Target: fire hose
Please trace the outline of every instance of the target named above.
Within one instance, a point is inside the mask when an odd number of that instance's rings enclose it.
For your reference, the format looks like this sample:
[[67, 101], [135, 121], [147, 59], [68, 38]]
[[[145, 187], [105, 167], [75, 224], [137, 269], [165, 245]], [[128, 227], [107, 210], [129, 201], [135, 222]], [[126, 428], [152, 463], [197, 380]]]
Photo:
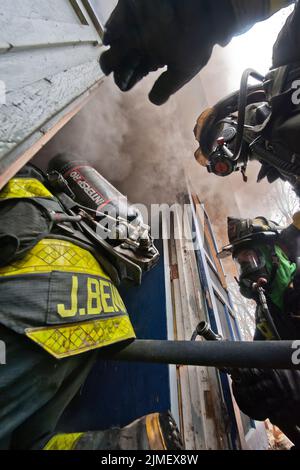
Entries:
[[134, 362], [166, 364], [215, 367], [221, 369], [243, 368], [274, 369], [289, 369], [300, 370], [300, 342], [286, 341], [275, 341], [235, 342], [227, 341], [205, 342], [179, 341], [155, 340], [136, 340], [130, 343], [113, 346], [108, 348], [100, 353], [103, 359], [130, 362]]
[[[300, 342], [284, 341], [240, 342], [224, 341], [209, 328], [204, 321], [197, 328], [194, 338], [202, 331], [208, 342], [200, 341], [181, 341], [135, 340], [129, 344], [117, 345], [103, 350], [100, 354], [102, 359], [117, 361], [164, 364], [169, 364], [185, 366], [199, 366], [216, 367], [221, 371], [230, 373], [230, 369], [287, 369], [300, 370]], [[298, 427], [290, 427], [282, 423], [276, 424], [290, 439], [296, 446], [300, 448], [300, 431]]]

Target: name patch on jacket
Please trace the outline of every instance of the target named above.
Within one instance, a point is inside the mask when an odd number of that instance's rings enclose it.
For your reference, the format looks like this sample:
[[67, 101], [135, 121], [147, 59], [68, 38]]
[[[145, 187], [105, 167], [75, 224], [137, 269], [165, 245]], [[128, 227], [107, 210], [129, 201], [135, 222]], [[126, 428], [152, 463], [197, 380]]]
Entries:
[[91, 275], [53, 272], [51, 277], [48, 307], [47, 324], [53, 324], [76, 321], [82, 321], [103, 315], [108, 316], [113, 316], [127, 313], [126, 308], [117, 289], [109, 280], [99, 277]]

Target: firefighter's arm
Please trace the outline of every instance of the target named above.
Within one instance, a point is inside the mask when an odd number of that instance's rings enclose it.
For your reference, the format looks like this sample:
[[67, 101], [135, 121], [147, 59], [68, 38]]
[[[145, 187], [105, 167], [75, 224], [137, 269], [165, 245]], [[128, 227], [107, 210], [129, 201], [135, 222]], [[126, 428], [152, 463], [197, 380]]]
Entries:
[[295, 0], [253, 0], [249, 1], [241, 0], [231, 0], [231, 2], [237, 23], [238, 32], [241, 33], [253, 26], [257, 22], [265, 20], [274, 14], [281, 9], [295, 3]]
[[149, 73], [167, 66], [167, 70], [158, 78], [149, 96], [153, 103], [160, 105], [167, 101], [170, 96], [175, 93], [195, 76], [207, 63], [211, 56], [213, 48], [217, 44], [224, 46], [229, 43], [233, 36], [240, 34], [248, 29], [258, 21], [264, 20], [281, 8], [293, 2], [289, 0], [221, 0], [216, 1], [204, 0], [120, 0], [106, 25], [104, 37], [104, 44], [111, 47], [101, 56], [101, 66], [106, 76], [113, 72], [115, 81], [122, 91], [128, 91], [133, 87]]
[[280, 33], [274, 47], [273, 52], [273, 66], [276, 67], [284, 66], [290, 64], [294, 62], [299, 62], [300, 38], [300, 30], [299, 26], [300, 16], [300, 3], [298, 2], [293, 12], [288, 19], [286, 23]]
[[24, 257], [30, 249], [32, 249], [45, 234], [49, 234], [51, 222], [42, 209], [28, 200], [16, 199], [10, 199], [0, 202], [0, 242], [1, 246], [0, 255], [0, 267], [3, 267], [16, 260]]
[[0, 242], [1, 246], [0, 255], [0, 268], [18, 259], [22, 258], [43, 238], [49, 234], [53, 224], [48, 213], [38, 201], [44, 199], [52, 199], [52, 196], [44, 185], [44, 180], [40, 172], [28, 164], [11, 180], [7, 184], [0, 192]]
[[284, 297], [284, 309], [290, 317], [299, 323], [300, 323], [300, 273], [295, 276], [293, 283], [290, 286], [286, 291]]
[[283, 250], [291, 261], [296, 264], [297, 267], [291, 283], [286, 290], [284, 294], [284, 311], [290, 316], [300, 323], [300, 267], [299, 263], [300, 257], [300, 211], [293, 215], [293, 221], [290, 226], [281, 232], [280, 237], [280, 244]]
[[251, 418], [258, 421], [263, 421], [269, 418], [274, 425], [284, 423], [287, 425], [300, 425], [300, 372], [287, 370], [260, 370], [252, 369], [250, 370], [240, 371], [239, 379], [233, 381], [233, 392], [238, 405], [242, 412]]

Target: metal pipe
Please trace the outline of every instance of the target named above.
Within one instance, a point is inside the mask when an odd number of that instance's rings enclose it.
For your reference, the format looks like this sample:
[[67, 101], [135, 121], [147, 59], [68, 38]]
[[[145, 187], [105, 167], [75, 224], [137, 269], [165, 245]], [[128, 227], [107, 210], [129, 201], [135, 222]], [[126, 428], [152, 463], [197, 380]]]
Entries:
[[172, 341], [144, 340], [135, 340], [131, 344], [117, 345], [101, 351], [100, 354], [104, 359], [120, 361], [165, 364], [215, 367], [220, 369], [245, 368], [272, 369], [291, 369], [300, 370], [300, 364], [292, 363], [292, 356], [296, 352], [294, 342], [290, 341], [257, 342], [232, 342], [228, 341], [210, 342]]

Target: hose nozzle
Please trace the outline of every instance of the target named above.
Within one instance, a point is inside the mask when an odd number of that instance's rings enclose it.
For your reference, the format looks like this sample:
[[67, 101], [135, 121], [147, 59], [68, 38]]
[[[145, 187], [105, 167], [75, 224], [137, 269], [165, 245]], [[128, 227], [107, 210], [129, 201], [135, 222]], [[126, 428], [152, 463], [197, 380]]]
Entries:
[[219, 341], [223, 340], [222, 336], [217, 334], [212, 330], [207, 322], [203, 321], [201, 322], [200, 322], [195, 331], [193, 334], [191, 341], [195, 341], [198, 336], [202, 337], [207, 341]]

